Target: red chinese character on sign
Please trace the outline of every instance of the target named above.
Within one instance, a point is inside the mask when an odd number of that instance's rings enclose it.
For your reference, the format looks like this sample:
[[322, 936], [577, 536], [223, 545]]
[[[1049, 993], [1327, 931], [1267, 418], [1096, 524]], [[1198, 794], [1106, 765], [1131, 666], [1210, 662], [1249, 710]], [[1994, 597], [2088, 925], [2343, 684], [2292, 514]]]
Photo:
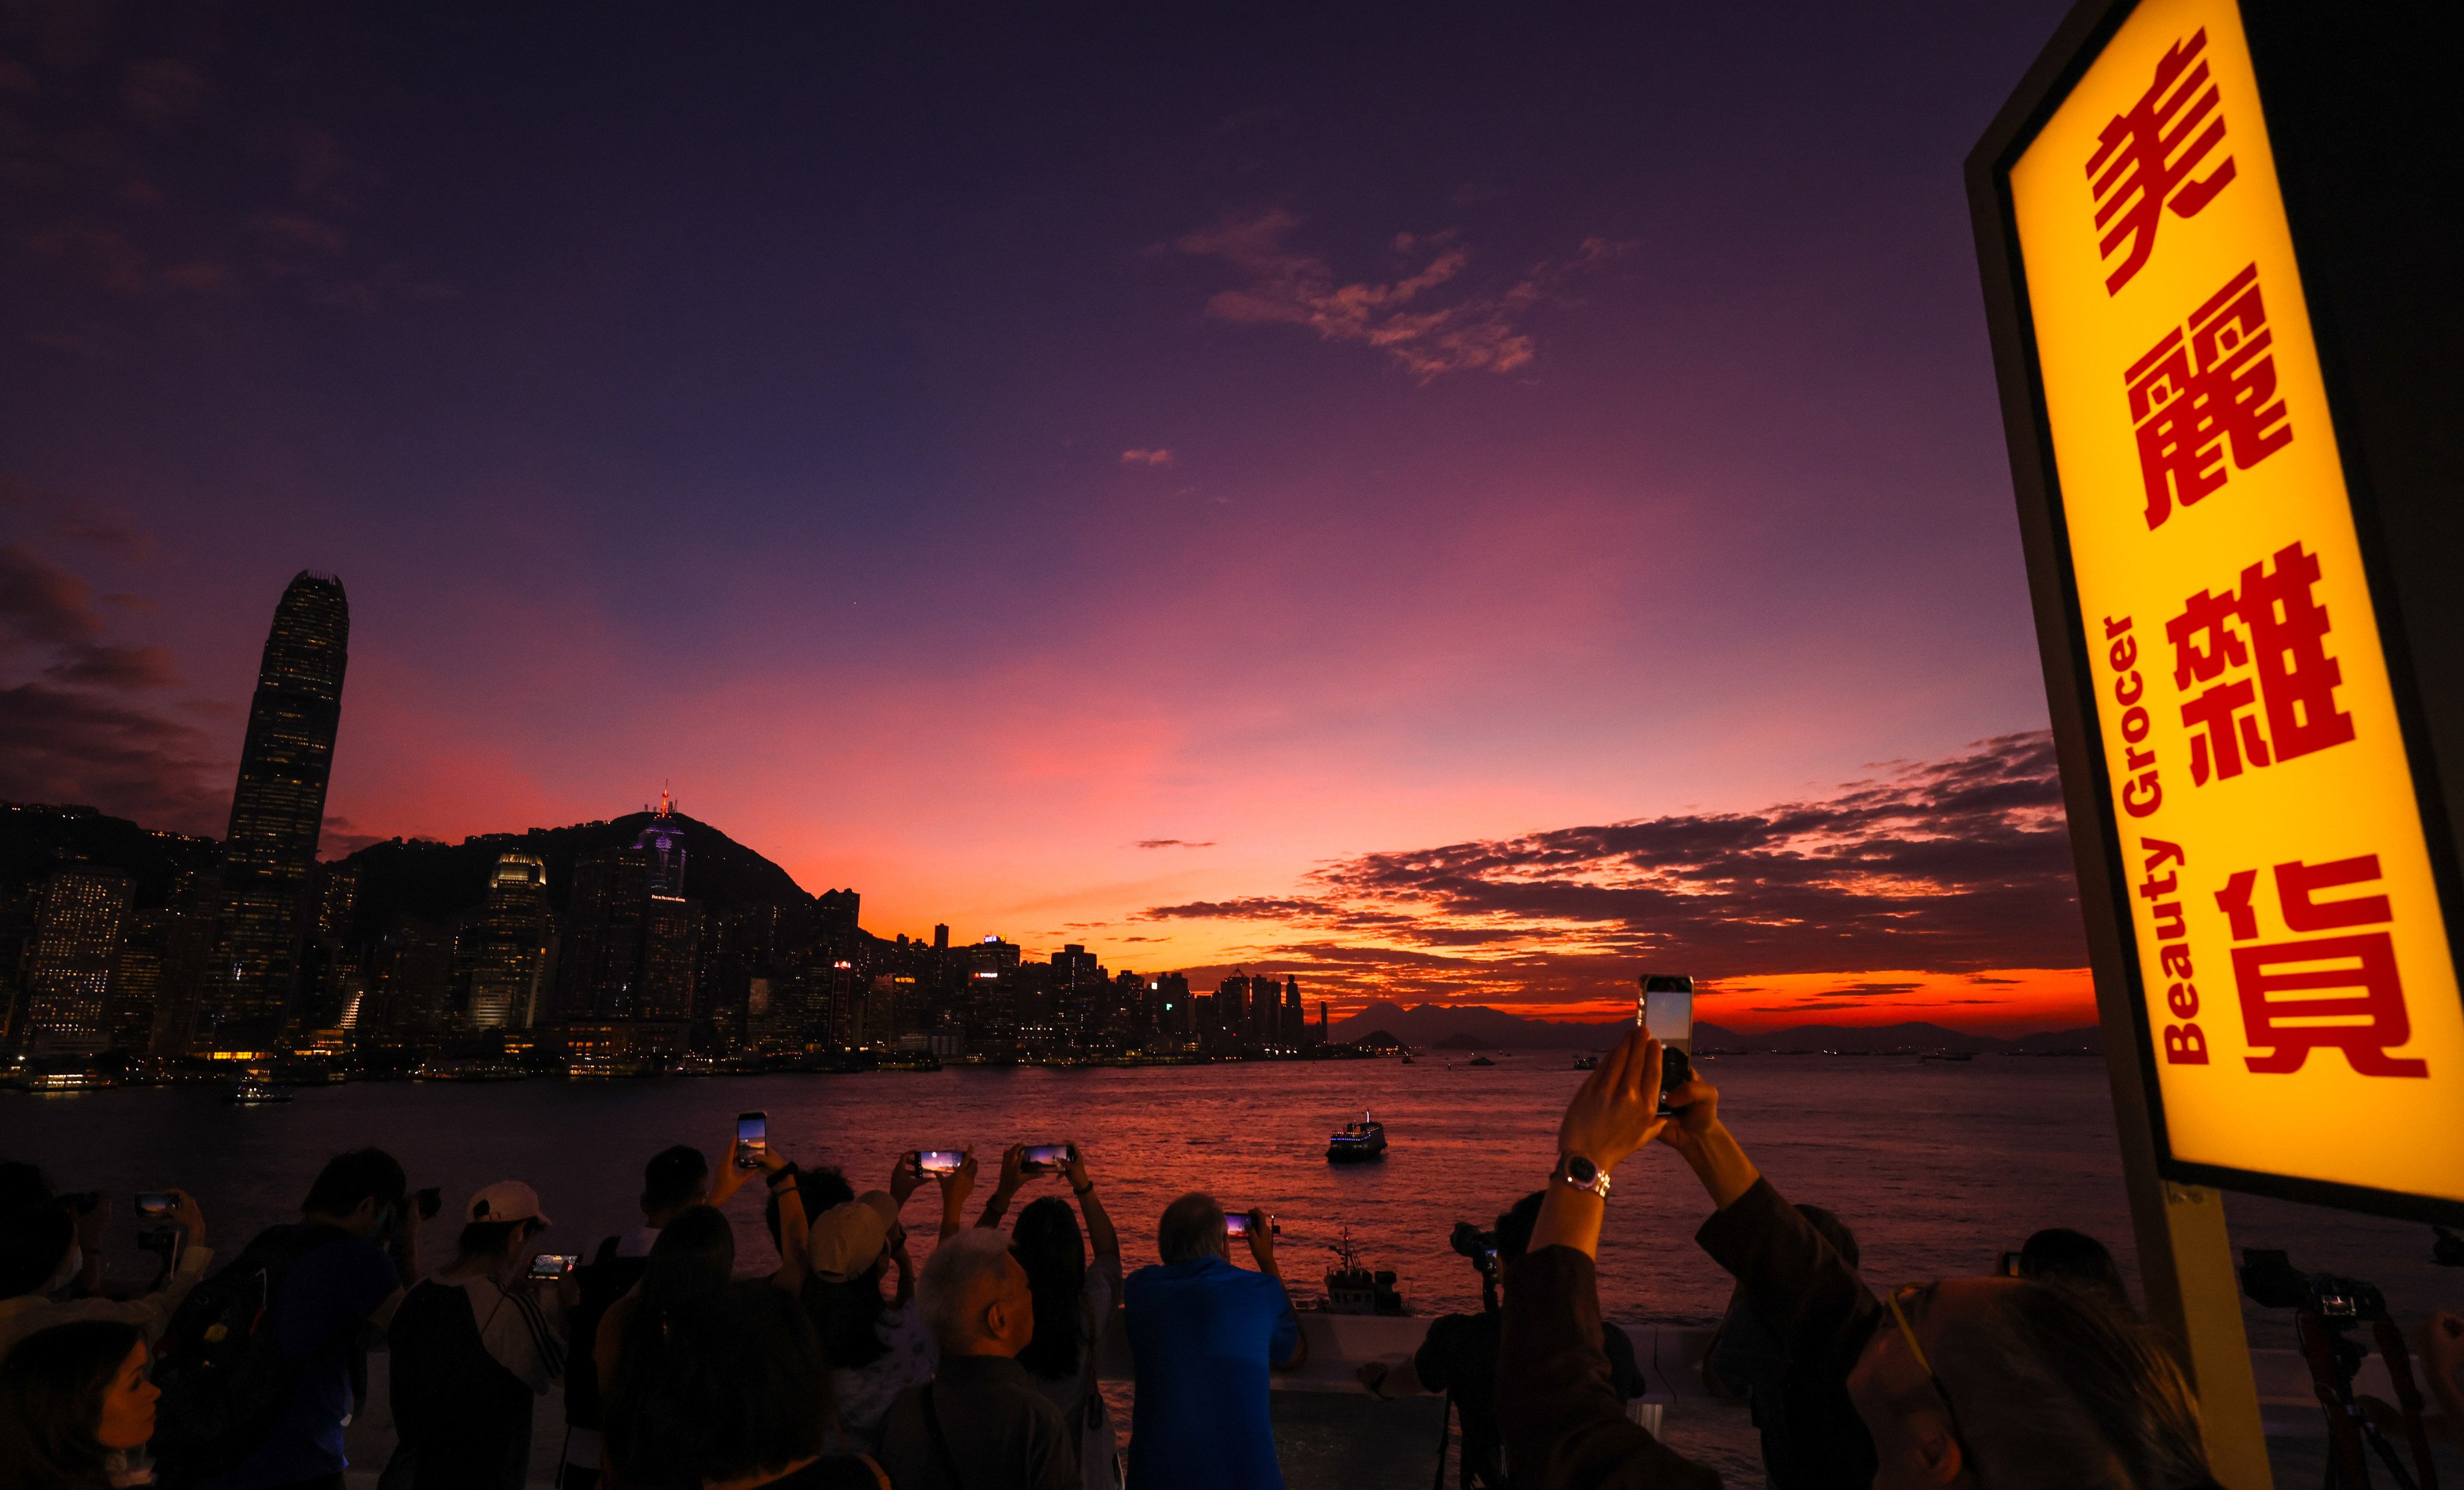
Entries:
[[[2265, 561], [2243, 568], [2238, 590], [2217, 595], [2204, 589], [2186, 600], [2184, 612], [2166, 623], [2175, 655], [2174, 682], [2184, 694], [2202, 683], [2205, 689], [2180, 707], [2183, 724], [2192, 730], [2190, 768], [2194, 785], [2238, 777], [2248, 766], [2262, 767], [2311, 754], [2355, 738], [2352, 717], [2336, 707], [2335, 690], [2342, 683], [2341, 665], [2324, 647], [2331, 626], [2327, 611], [2311, 594], [2321, 573], [2318, 559], [2296, 542], [2273, 555], [2273, 569]], [[2227, 677], [2244, 668], [2255, 677]]]
[[[2348, 929], [2387, 924], [2393, 919], [2389, 900], [2382, 893], [2323, 902], [2313, 898], [2321, 890], [2377, 882], [2382, 876], [2375, 854], [2311, 866], [2298, 861], [2273, 866], [2285, 926], [2294, 932], [2345, 931], [2338, 934], [2234, 947], [2232, 953], [2248, 1045], [2270, 1052], [2244, 1058], [2251, 1072], [2280, 1075], [2300, 1069], [2312, 1049], [2341, 1049], [2357, 1074], [2419, 1079], [2428, 1075], [2426, 1061], [2392, 1057], [2388, 1052], [2410, 1041], [2409, 1021], [2389, 932], [2352, 932]], [[2233, 874], [2216, 897], [2235, 943], [2255, 943], [2260, 931], [2253, 895], [2258, 871], [2245, 870]]]
[[2185, 329], [2172, 330], [2124, 373], [2142, 465], [2149, 529], [2164, 524], [2176, 502], [2186, 508], [2225, 485], [2228, 449], [2235, 469], [2247, 470], [2293, 441], [2283, 401], [2276, 398], [2277, 381], [2263, 302], [2253, 264], [2192, 313]]
[[2085, 167], [2098, 207], [2095, 218], [2101, 254], [2108, 259], [2126, 239], [2130, 245], [2122, 262], [2105, 279], [2109, 295], [2117, 294], [2148, 259], [2164, 209], [2185, 218], [2197, 214], [2235, 175], [2235, 164], [2229, 154], [2204, 180], [2190, 181], [2189, 176], [2223, 140], [2226, 122], [2217, 111], [2218, 95], [2202, 54], [2207, 40], [2203, 29], [2174, 45], [2158, 62], [2152, 84], [2128, 112], [2113, 117], [2100, 135], [2099, 146]]

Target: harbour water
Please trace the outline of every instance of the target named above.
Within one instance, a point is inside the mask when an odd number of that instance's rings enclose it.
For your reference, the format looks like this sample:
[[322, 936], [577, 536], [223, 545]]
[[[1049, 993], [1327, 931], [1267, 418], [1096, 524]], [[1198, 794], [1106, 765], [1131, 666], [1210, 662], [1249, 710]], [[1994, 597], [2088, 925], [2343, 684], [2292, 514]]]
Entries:
[[[738, 1110], [766, 1109], [772, 1144], [799, 1162], [841, 1165], [860, 1189], [882, 1184], [902, 1149], [975, 1147], [990, 1174], [1005, 1143], [1074, 1140], [1087, 1149], [1133, 1267], [1152, 1260], [1155, 1217], [1177, 1194], [1203, 1187], [1231, 1206], [1263, 1205], [1279, 1216], [1285, 1275], [1313, 1292], [1343, 1226], [1371, 1265], [1394, 1269], [1416, 1314], [1478, 1308], [1478, 1276], [1446, 1243], [1457, 1218], [1483, 1224], [1546, 1174], [1564, 1102], [1582, 1078], [1564, 1052], [1526, 1052], [1473, 1069], [1463, 1059], [1113, 1069], [1024, 1068], [695, 1080], [350, 1085], [299, 1090], [287, 1105], [234, 1108], [199, 1086], [0, 1098], [0, 1156], [39, 1160], [65, 1188], [106, 1190], [119, 1209], [114, 1256], [133, 1272], [128, 1195], [176, 1184], [199, 1195], [219, 1248], [291, 1215], [321, 1159], [344, 1146], [379, 1143], [402, 1157], [416, 1185], [442, 1185], [451, 1208], [488, 1180], [530, 1180], [556, 1220], [555, 1247], [579, 1252], [633, 1222], [643, 1159], [681, 1140], [721, 1154]], [[2101, 1061], [1989, 1058], [1967, 1063], [1821, 1056], [1749, 1056], [1707, 1060], [1729, 1125], [1785, 1194], [1835, 1208], [1859, 1235], [1866, 1276], [1880, 1283], [1983, 1271], [2039, 1226], [2070, 1225], [2105, 1238], [2137, 1279]], [[1707, 1204], [1675, 1154], [1652, 1149], [1618, 1170], [1601, 1258], [1603, 1304], [1613, 1319], [1709, 1324], [1725, 1305], [1727, 1280], [1690, 1240]], [[2408, 1328], [2429, 1308], [2464, 1306], [2464, 1271], [2432, 1266], [2428, 1227], [2245, 1197], [2227, 1200], [2236, 1246], [2287, 1247], [2297, 1264], [2375, 1281]], [[1323, 1159], [1328, 1133], [1367, 1109], [1385, 1124], [1393, 1148], [1380, 1163], [1334, 1167]], [[754, 1194], [733, 1205], [745, 1267], [772, 1265]], [[2290, 1317], [2246, 1306], [2255, 1347], [2291, 1346]], [[931, 1190], [913, 1200], [907, 1220], [926, 1243], [933, 1220]], [[1729, 1430], [1720, 1457], [1749, 1451]]]

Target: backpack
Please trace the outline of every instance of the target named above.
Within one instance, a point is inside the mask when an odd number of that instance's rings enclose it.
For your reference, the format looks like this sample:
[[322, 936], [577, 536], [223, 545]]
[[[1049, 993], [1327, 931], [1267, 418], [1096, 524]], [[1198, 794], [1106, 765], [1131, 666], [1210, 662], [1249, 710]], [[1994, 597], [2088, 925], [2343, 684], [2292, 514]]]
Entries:
[[271, 1227], [253, 1239], [234, 1260], [198, 1283], [175, 1312], [155, 1348], [152, 1379], [162, 1391], [151, 1451], [164, 1484], [187, 1484], [234, 1468], [262, 1441], [294, 1395], [304, 1363], [284, 1353], [268, 1329], [270, 1311], [291, 1268], [308, 1254], [351, 1234], [324, 1225], [295, 1224]]

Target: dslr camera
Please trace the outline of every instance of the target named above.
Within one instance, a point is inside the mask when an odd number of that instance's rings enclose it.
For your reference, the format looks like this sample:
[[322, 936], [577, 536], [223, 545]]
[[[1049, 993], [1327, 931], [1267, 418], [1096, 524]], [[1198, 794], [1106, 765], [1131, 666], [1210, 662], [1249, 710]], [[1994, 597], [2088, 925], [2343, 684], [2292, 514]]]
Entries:
[[2242, 1292], [2263, 1307], [2295, 1309], [2309, 1312], [2333, 1326], [2372, 1322], [2386, 1318], [2386, 1304], [2380, 1288], [2365, 1281], [2323, 1272], [2304, 1273], [2292, 1266], [2284, 1250], [2245, 1249], [2243, 1265], [2237, 1270]]
[[1494, 1231], [1482, 1229], [1467, 1221], [1458, 1221], [1453, 1227], [1449, 1239], [1452, 1250], [1474, 1262], [1492, 1281], [1499, 1276], [1500, 1264], [1497, 1237]]

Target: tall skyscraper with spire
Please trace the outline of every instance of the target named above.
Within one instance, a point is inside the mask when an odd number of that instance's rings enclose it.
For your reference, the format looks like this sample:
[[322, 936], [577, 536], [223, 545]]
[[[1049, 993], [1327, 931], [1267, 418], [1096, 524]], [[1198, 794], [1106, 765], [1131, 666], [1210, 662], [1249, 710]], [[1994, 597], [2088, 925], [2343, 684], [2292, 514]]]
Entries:
[[280, 1039], [290, 1009], [306, 893], [317, 854], [336, 737], [347, 654], [348, 604], [340, 580], [303, 570], [289, 584], [275, 609], [251, 710], [226, 843], [218, 951], [201, 997], [194, 1045], [209, 1050], [267, 1050]]

